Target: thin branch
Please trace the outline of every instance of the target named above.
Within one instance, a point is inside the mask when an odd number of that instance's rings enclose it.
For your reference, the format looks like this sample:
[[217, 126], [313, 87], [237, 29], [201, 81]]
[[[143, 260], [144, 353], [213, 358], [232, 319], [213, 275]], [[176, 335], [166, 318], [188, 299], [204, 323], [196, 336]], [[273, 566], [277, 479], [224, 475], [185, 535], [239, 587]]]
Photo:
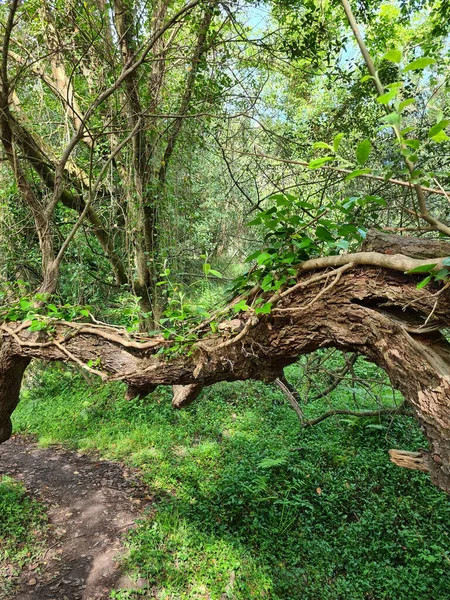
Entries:
[[70, 140], [63, 153], [55, 173], [55, 183], [53, 196], [46, 209], [46, 214], [52, 214], [56, 205], [59, 201], [63, 187], [63, 177], [65, 166], [74, 149], [83, 136], [86, 125], [95, 110], [121, 86], [123, 82], [135, 72], [143, 62], [152, 48], [163, 34], [171, 27], [183, 16], [199, 4], [201, 0], [193, 0], [183, 7], [164, 24], [141, 48], [141, 55], [136, 60], [135, 55], [124, 65], [121, 73], [111, 86], [99, 94], [86, 111], [83, 119], [79, 127]]
[[292, 390], [291, 391], [292, 386], [288, 382], [283, 374], [281, 377], [276, 379], [275, 383], [282, 391], [288, 400], [291, 406], [297, 415], [303, 427], [307, 421], [303, 412]]
[[[305, 161], [289, 159], [285, 159], [258, 152], [251, 153], [235, 150], [235, 152], [241, 155], [246, 156], [264, 158], [270, 160], [287, 164], [291, 164], [303, 166], [309, 168], [309, 163]], [[360, 174], [358, 177], [380, 181], [384, 183], [389, 183], [411, 189], [414, 189], [414, 185], [410, 182], [400, 180], [393, 178], [385, 179], [384, 177], [365, 173], [367, 174]], [[352, 170], [339, 167], [335, 167], [328, 165], [323, 165], [314, 170], [326, 170], [344, 174], [352, 174]], [[435, 194], [447, 197], [448, 193], [446, 190], [427, 187], [422, 187], [422, 190], [431, 194]]]
[[303, 423], [303, 427], [313, 426], [332, 416], [343, 415], [354, 416], [362, 418], [373, 417], [384, 415], [402, 415], [413, 416], [413, 412], [406, 407], [405, 402], [397, 408], [383, 408], [376, 410], [360, 411], [356, 410], [338, 409], [329, 410], [316, 418], [308, 420]]
[[54, 262], [55, 266], [58, 268], [69, 245], [88, 213], [97, 193], [104, 174], [115, 157], [134, 135], [141, 125], [141, 119], [138, 118], [136, 125], [129, 135], [119, 144], [113, 150], [104, 164], [93, 187], [89, 193], [89, 197], [77, 221], [61, 246], [57, 256]]
[[[348, 0], [341, 0], [343, 6], [350, 25], [358, 44], [369, 71], [374, 81], [377, 91], [380, 96], [384, 94], [385, 90], [381, 82], [372, 60], [363, 40]], [[419, 205], [421, 218], [444, 234], [450, 237], [450, 227], [441, 222], [435, 218], [429, 213], [423, 188], [418, 182], [412, 185], [416, 194]], [[399, 126], [395, 124], [391, 126], [403, 150], [408, 150], [403, 141]], [[405, 164], [412, 178], [413, 178], [415, 169], [414, 164], [407, 158], [405, 158]], [[389, 109], [386, 104], [386, 110], [389, 114]]]
[[327, 396], [340, 384], [347, 374], [351, 369], [359, 356], [355, 353], [351, 355], [349, 359], [346, 359], [346, 364], [342, 370], [338, 373], [333, 373], [332, 376], [334, 380], [327, 388], [313, 397], [310, 401], [315, 401], [322, 398]]

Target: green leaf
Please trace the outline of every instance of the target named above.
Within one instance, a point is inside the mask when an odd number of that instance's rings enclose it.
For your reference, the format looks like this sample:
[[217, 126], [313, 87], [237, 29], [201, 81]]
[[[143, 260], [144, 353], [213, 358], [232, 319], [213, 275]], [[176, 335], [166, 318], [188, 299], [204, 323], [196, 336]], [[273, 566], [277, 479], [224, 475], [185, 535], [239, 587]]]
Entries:
[[282, 193], [278, 193], [270, 196], [269, 199], [276, 202], [277, 205], [282, 206], [290, 206], [292, 203], [292, 199], [287, 197], [288, 196]]
[[414, 98], [410, 98], [405, 100], [404, 99], [401, 103], [400, 101], [398, 108], [399, 112], [400, 112], [406, 107], [416, 102]]
[[268, 469], [270, 468], [284, 465], [287, 462], [285, 457], [281, 456], [281, 457], [272, 458], [268, 457], [263, 459], [259, 464], [258, 466], [263, 469]]
[[371, 171], [371, 169], [357, 169], [353, 171], [345, 177], [345, 181], [349, 181], [359, 176], [370, 173]]
[[375, 203], [380, 205], [381, 206], [386, 207], [387, 205], [385, 199], [379, 196], [372, 195], [368, 195], [363, 198], [362, 198], [357, 202], [362, 206], [364, 206], [370, 203]]
[[407, 139], [409, 140], [405, 140], [404, 142], [407, 146], [416, 150], [420, 147], [420, 141], [416, 139]]
[[326, 156], [324, 157], [323, 157], [311, 160], [308, 165], [310, 169], [314, 169], [319, 168], [325, 164], [336, 159], [335, 158], [334, 156]]
[[402, 52], [399, 50], [395, 49], [391, 49], [384, 54], [382, 58], [384, 60], [386, 60], [397, 64], [400, 63], [402, 56]]
[[360, 81], [363, 82], [367, 82], [365, 81], [376, 79], [372, 76], [370, 75], [366, 75], [362, 77]]
[[218, 325], [216, 321], [212, 321], [210, 324], [211, 331], [214, 333], [216, 333], [218, 329]]
[[335, 243], [335, 245], [336, 247], [344, 250], [348, 250], [349, 244], [348, 240], [342, 239]]
[[364, 140], [358, 144], [356, 151], [356, 157], [357, 161], [360, 165], [364, 165], [368, 158], [370, 154], [371, 150], [371, 142], [368, 140]]
[[447, 141], [450, 139], [448, 135], [443, 130], [431, 138], [434, 142], [440, 143], [446, 141]]
[[450, 122], [450, 120], [446, 119], [442, 119], [441, 121], [437, 123], [432, 127], [430, 129], [428, 135], [429, 138], [433, 138], [443, 130], [445, 129]]
[[296, 248], [301, 249], [307, 248], [308, 247], [313, 243], [311, 239], [309, 237], [305, 236], [301, 237], [300, 241], [294, 241]]
[[33, 307], [33, 303], [30, 301], [25, 299], [21, 299], [19, 303], [19, 304], [21, 310], [26, 311]]
[[89, 317], [89, 311], [86, 309], [82, 309], [78, 312], [80, 312], [80, 315], [87, 317]]
[[268, 302], [267, 301], [264, 305], [255, 309], [255, 314], [269, 314], [271, 311], [272, 307], [272, 303]]
[[398, 89], [403, 87], [404, 85], [403, 81], [396, 81], [398, 82], [393, 82], [389, 84], [386, 86], [388, 90], [394, 89]]
[[246, 304], [244, 300], [241, 300], [240, 302], [236, 304], [233, 308], [234, 312], [239, 313], [237, 312], [245, 311], [249, 310], [250, 307]]
[[272, 255], [266, 252], [261, 252], [263, 253], [259, 253], [256, 258], [258, 264], [260, 265], [264, 264], [269, 261], [272, 257]]
[[383, 121], [387, 124], [391, 126], [394, 125], [400, 125], [401, 117], [399, 113], [393, 112], [381, 118], [381, 121]]
[[344, 133], [340, 133], [336, 135], [333, 141], [333, 148], [335, 153], [337, 153], [341, 142], [344, 137]]
[[39, 331], [45, 328], [45, 324], [43, 321], [33, 320], [29, 328], [28, 327], [29, 331], [34, 332]]
[[429, 57], [422, 57], [420, 58], [415, 60], [408, 64], [403, 70], [405, 73], [410, 71], [419, 70], [425, 69], [428, 66], [432, 65], [436, 63], [436, 59]]
[[322, 226], [318, 226], [315, 231], [316, 235], [320, 240], [328, 242], [334, 242], [334, 239], [330, 232], [324, 227]]
[[338, 231], [338, 235], [346, 237], [357, 232], [357, 228], [352, 224], [347, 223], [339, 227]]
[[257, 251], [251, 254], [245, 258], [245, 262], [251, 262], [256, 259], [259, 255], [260, 254], [260, 250]]
[[47, 301], [47, 300], [50, 295], [49, 293], [36, 293], [34, 297], [35, 300], [44, 302]]
[[392, 99], [396, 97], [398, 90], [394, 88], [382, 95], [377, 97], [377, 102], [384, 105], [388, 104]]
[[315, 207], [315, 205], [309, 202], [303, 200], [297, 199], [296, 198], [296, 203], [299, 207], [307, 209], [314, 209]]
[[421, 289], [427, 285], [432, 279], [432, 275], [429, 275], [416, 285], [417, 290], [418, 289]]
[[434, 276], [436, 281], [439, 281], [447, 278], [447, 277], [450, 273], [450, 271], [447, 269], [440, 269]]
[[303, 218], [302, 220], [298, 215], [294, 215], [294, 216], [287, 219], [287, 221], [290, 225], [291, 224], [295, 226], [302, 225], [304, 224]]
[[437, 266], [437, 262], [432, 264], [427, 264], [421, 265], [410, 270], [406, 271], [406, 274], [414, 274], [419, 273], [430, 272]]
[[313, 144], [313, 148], [318, 149], [324, 148], [325, 149], [333, 150], [333, 148], [328, 144], [324, 142], [320, 141]]
[[223, 277], [223, 275], [221, 273], [216, 270], [210, 269], [208, 273], [208, 274], [220, 279], [224, 278]]
[[450, 266], [450, 257], [447, 257], [442, 260], [442, 264], [445, 266]]
[[292, 252], [288, 252], [287, 254], [283, 255], [283, 257], [280, 262], [284, 264], [292, 264], [296, 259], [297, 258], [296, 254]]
[[204, 263], [202, 267], [205, 275], [208, 275], [211, 269], [211, 265], [208, 263]]
[[252, 226], [259, 225], [262, 223], [262, 219], [261, 216], [259, 216], [245, 224], [248, 226]]
[[261, 282], [261, 287], [263, 291], [267, 291], [271, 289], [274, 280], [273, 275], [267, 274], [263, 279]]
[[345, 201], [342, 206], [344, 210], [348, 210], [350, 208], [354, 207], [357, 202], [358, 202], [359, 198], [358, 196], [354, 196], [347, 198], [346, 201]]

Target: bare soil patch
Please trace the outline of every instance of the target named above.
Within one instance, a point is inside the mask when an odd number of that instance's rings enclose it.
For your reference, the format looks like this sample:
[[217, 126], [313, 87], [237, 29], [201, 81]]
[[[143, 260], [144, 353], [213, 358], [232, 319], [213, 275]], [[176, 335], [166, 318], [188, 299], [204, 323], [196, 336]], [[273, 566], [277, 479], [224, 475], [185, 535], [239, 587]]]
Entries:
[[14, 595], [14, 600], [103, 600], [109, 598], [112, 589], [137, 588], [147, 585], [144, 579], [133, 583], [121, 572], [117, 559], [125, 551], [122, 542], [124, 535], [133, 525], [151, 499], [139, 483], [135, 475], [120, 464], [84, 455], [58, 447], [40, 448], [29, 438], [16, 436], [0, 446], [0, 474], [8, 474], [23, 482], [30, 493], [46, 505], [52, 532], [47, 549], [38, 563], [33, 565], [21, 575], [19, 586]]

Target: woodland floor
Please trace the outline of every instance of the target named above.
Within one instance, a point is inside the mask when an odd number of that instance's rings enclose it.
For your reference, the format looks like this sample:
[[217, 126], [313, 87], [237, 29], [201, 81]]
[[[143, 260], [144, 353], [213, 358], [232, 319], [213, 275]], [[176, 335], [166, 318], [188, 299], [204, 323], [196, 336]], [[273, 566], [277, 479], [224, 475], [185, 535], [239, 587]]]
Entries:
[[145, 579], [133, 582], [123, 575], [116, 560], [124, 550], [121, 541], [150, 499], [140, 487], [133, 474], [119, 464], [97, 459], [56, 447], [40, 448], [28, 437], [16, 436], [0, 447], [0, 475], [9, 475], [22, 482], [28, 492], [47, 507], [51, 533], [46, 550], [39, 561], [33, 564], [21, 574], [14, 596], [14, 600], [97, 600], [109, 598], [112, 589], [142, 587], [146, 585]]
[[[388, 460], [388, 449], [416, 450], [426, 443], [415, 421], [410, 416], [361, 418], [345, 416], [327, 419], [313, 428], [302, 428], [278, 387], [250, 381], [218, 384], [203, 391], [201, 399], [182, 411], [172, 410], [170, 389], [160, 387], [150, 398], [126, 401], [123, 384], [90, 385], [72, 369], [35, 365], [13, 418], [14, 430], [21, 434], [0, 447], [0, 599], [92, 600], [96, 599], [235, 600], [448, 600], [450, 596], [449, 497], [432, 485], [427, 474], [398, 468]], [[304, 406], [308, 419], [332, 408], [374, 409], [374, 400], [354, 387], [350, 379], [328, 396]], [[355, 376], [372, 381], [380, 375], [366, 361], [356, 361]], [[287, 376], [303, 394], [303, 369], [293, 364]], [[393, 401], [390, 387], [374, 385], [371, 389], [387, 405]], [[145, 589], [133, 592], [137, 585], [122, 578], [124, 573], [137, 578]], [[20, 594], [13, 595], [12, 584], [20, 584]], [[23, 435], [33, 435], [39, 446]], [[326, 376], [318, 384], [328, 385]], [[343, 368], [338, 360], [333, 369]]]

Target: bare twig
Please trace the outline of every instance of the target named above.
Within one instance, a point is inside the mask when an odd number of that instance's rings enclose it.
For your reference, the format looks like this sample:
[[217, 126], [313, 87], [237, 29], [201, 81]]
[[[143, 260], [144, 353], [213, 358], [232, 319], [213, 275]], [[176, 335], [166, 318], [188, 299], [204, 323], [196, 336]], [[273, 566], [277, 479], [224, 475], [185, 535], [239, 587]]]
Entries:
[[[285, 159], [258, 152], [251, 153], [234, 150], [237, 154], [245, 156], [257, 157], [287, 164], [299, 165], [309, 168], [309, 163], [305, 161], [289, 159]], [[394, 178], [385, 179], [384, 177], [368, 173], [364, 174], [360, 174], [359, 177], [365, 178], [409, 188], [414, 190], [414, 185], [410, 182], [404, 181]], [[335, 167], [328, 165], [322, 165], [316, 169], [318, 170], [333, 171], [339, 173], [346, 174], [350, 174], [354, 171], [340, 167]], [[422, 190], [428, 192], [426, 193], [441, 195], [447, 197], [448, 193], [444, 190], [422, 186]]]
[[330, 417], [340, 415], [345, 415], [354, 416], [362, 418], [373, 417], [392, 414], [393, 415], [413, 415], [412, 411], [408, 410], [404, 404], [396, 408], [383, 408], [375, 410], [361, 411], [356, 410], [338, 409], [329, 410], [318, 417], [304, 422], [303, 426], [306, 427], [315, 425]]

